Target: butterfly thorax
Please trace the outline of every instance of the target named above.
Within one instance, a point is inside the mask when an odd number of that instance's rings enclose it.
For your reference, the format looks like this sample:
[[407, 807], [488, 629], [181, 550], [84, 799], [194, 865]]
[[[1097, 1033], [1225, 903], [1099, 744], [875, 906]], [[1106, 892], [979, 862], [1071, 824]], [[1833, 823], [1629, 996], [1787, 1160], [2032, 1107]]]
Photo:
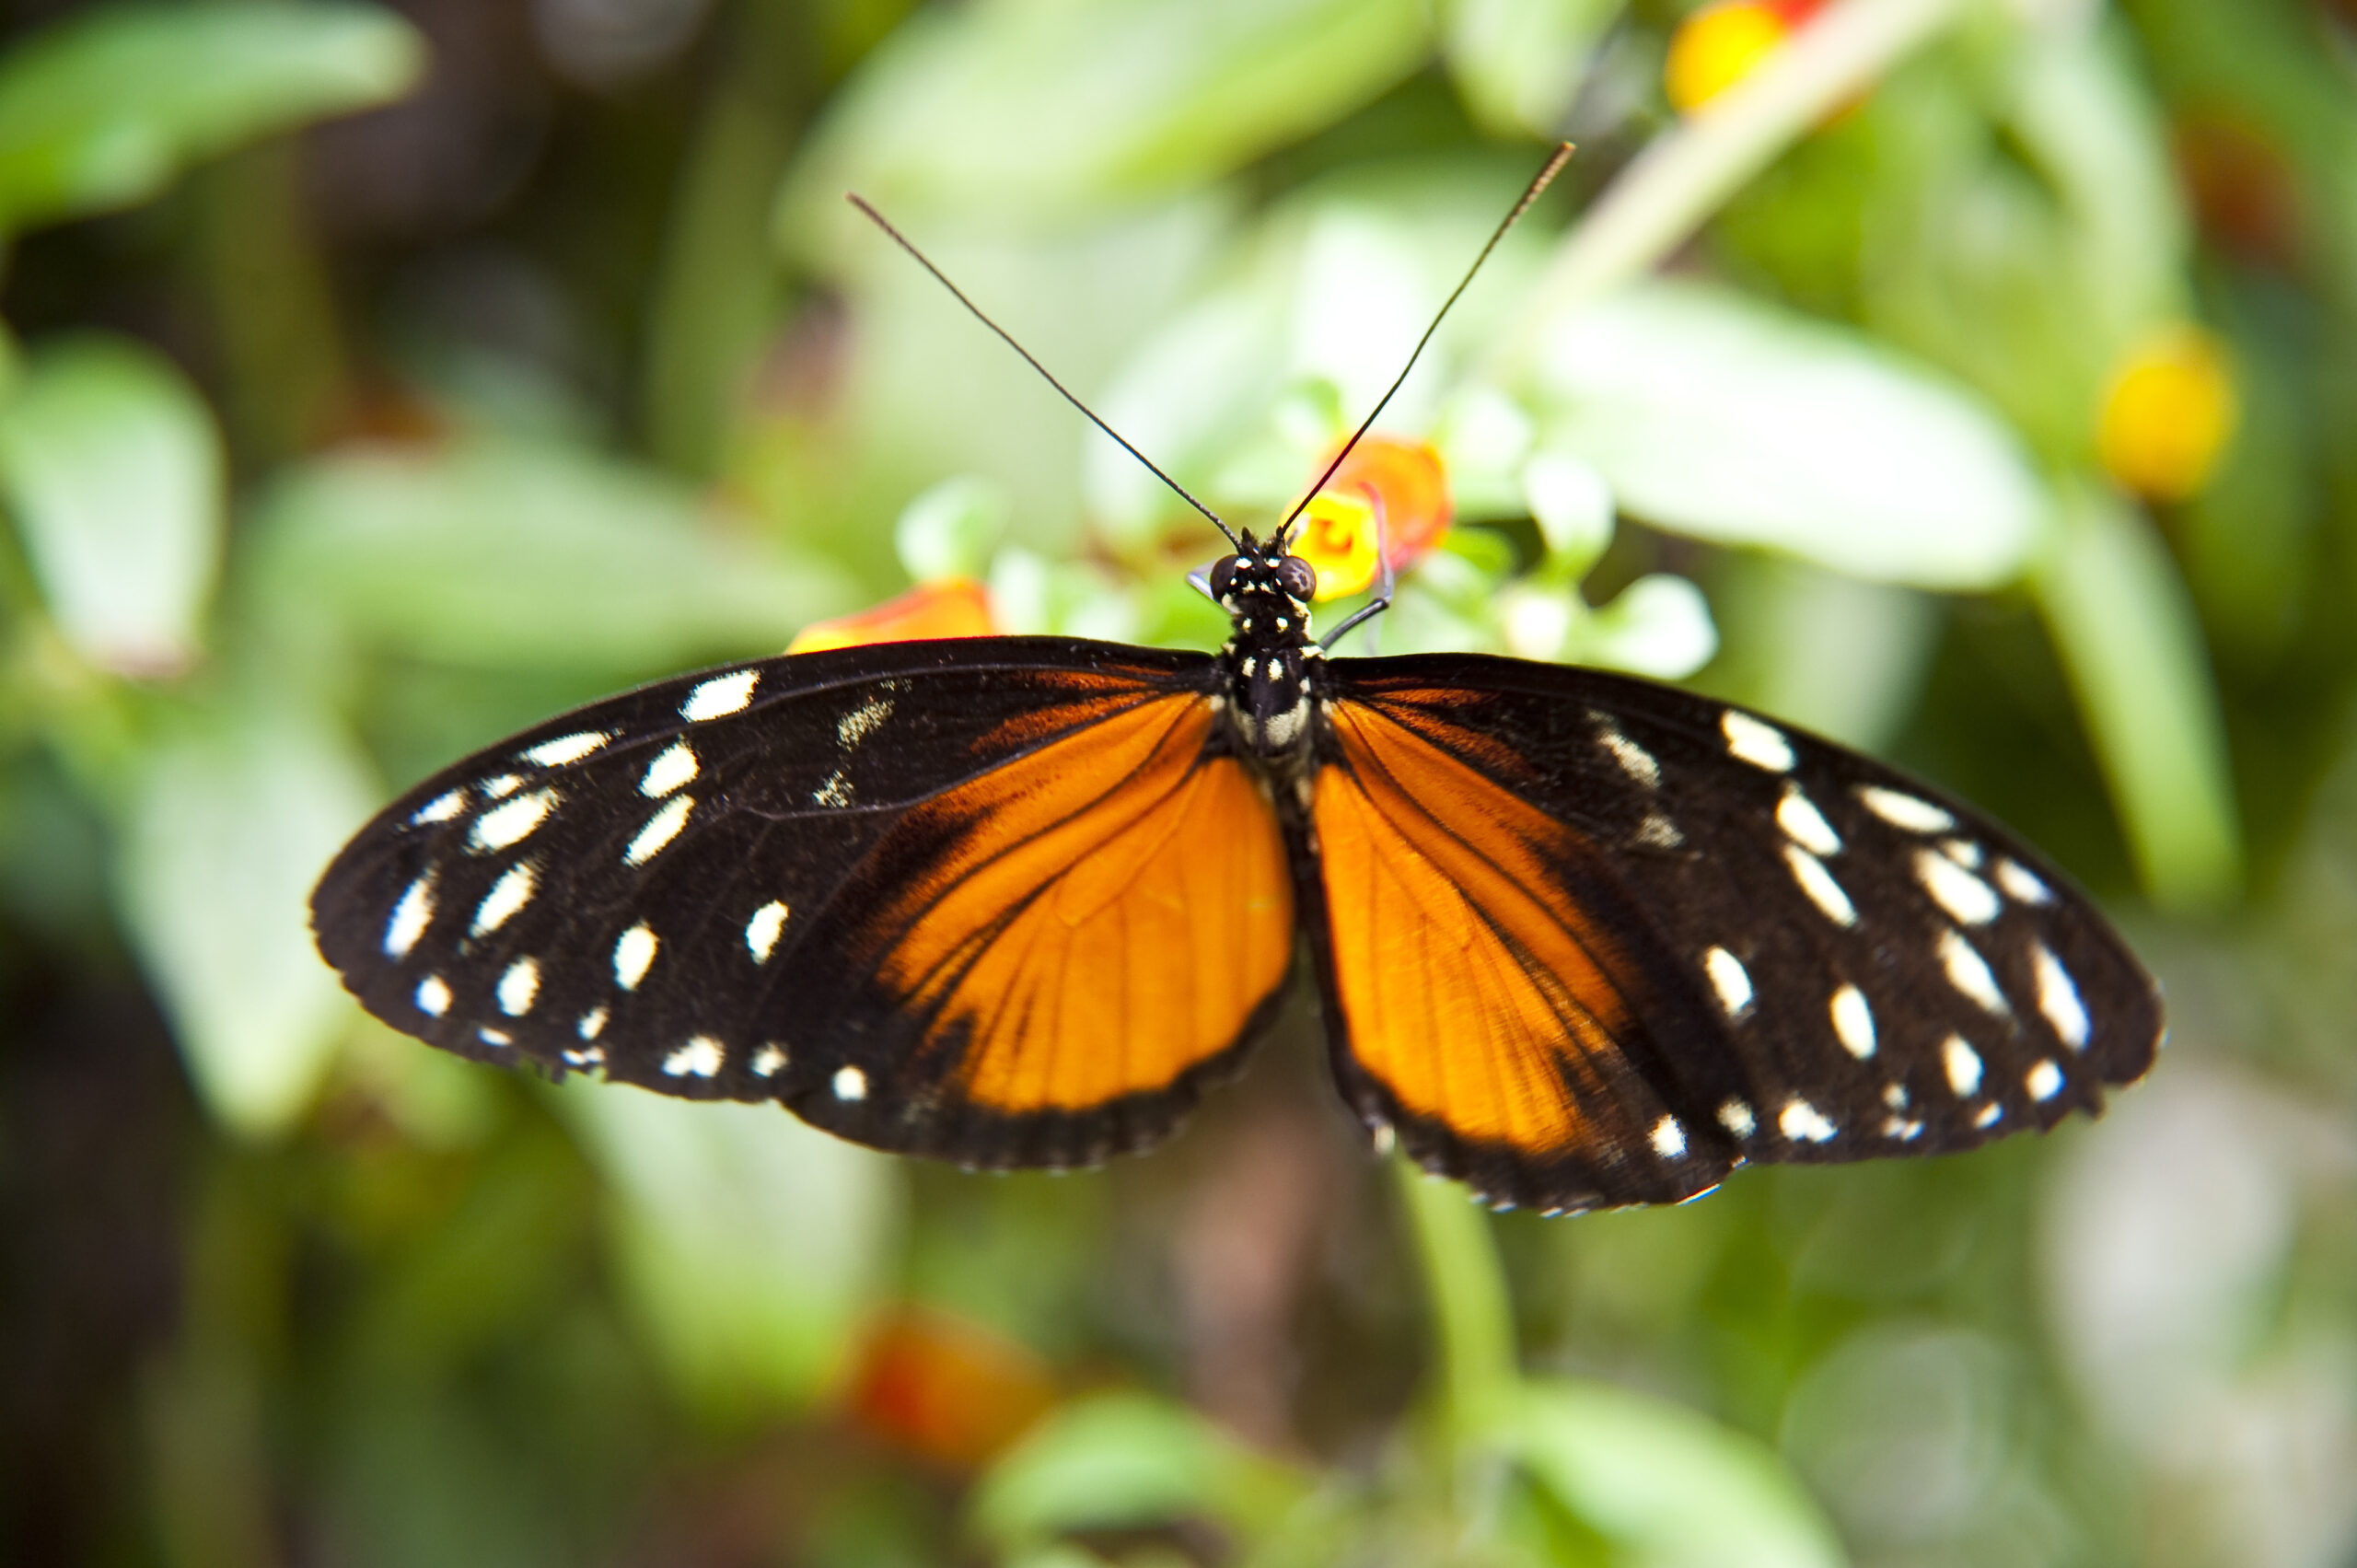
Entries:
[[1232, 619], [1231, 635], [1219, 655], [1227, 687], [1226, 716], [1247, 752], [1270, 761], [1290, 760], [1305, 752], [1314, 704], [1312, 664], [1323, 652], [1311, 640], [1308, 601], [1315, 590], [1315, 571], [1306, 561], [1289, 555], [1279, 540], [1262, 544], [1247, 532], [1238, 553], [1218, 562], [1210, 576], [1213, 596]]

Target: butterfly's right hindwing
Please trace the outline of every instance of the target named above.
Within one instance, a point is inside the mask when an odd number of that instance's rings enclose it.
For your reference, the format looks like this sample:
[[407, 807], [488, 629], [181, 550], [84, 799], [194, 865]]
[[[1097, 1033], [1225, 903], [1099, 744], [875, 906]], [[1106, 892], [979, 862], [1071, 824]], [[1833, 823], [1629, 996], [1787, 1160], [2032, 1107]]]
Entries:
[[[1224, 828], [1238, 807], [1235, 759], [1210, 754], [1207, 659], [1055, 638], [857, 647], [706, 671], [590, 705], [464, 761], [407, 794], [346, 846], [313, 896], [319, 948], [371, 1012], [396, 1028], [476, 1060], [594, 1073], [689, 1098], [779, 1099], [807, 1118], [859, 1141], [982, 1164], [1078, 1164], [1157, 1137], [1259, 1023], [1266, 996], [1239, 991], [1171, 1023], [1119, 1070], [1093, 1070], [1070, 1040], [1117, 1037], [1124, 1016], [1109, 1011], [1098, 1029], [1029, 1007], [1062, 1004], [1078, 958], [1149, 993], [1182, 983], [1188, 941], [1157, 926], [1155, 900], [1227, 900], [1290, 923], [1290, 904], [1270, 907], [1253, 842], [1223, 858], [1168, 854], [1171, 836]], [[1075, 866], [1116, 861], [1142, 871], [1139, 893], [1076, 885]], [[1265, 859], [1282, 861], [1262, 809]], [[1086, 905], [1091, 920], [1050, 919]]]
[[1600, 672], [1461, 655], [1332, 662], [1310, 822], [1324, 918], [1311, 923], [1344, 1097], [1421, 1161], [1504, 1202], [1562, 1209], [1659, 1202], [1701, 1191], [1742, 1161], [1813, 1163], [1960, 1150], [2101, 1106], [2104, 1086], [2131, 1082], [2152, 1063], [2162, 1020], [2154, 984], [2099, 911], [2022, 842], [1964, 804], [1866, 757], [1694, 693]]

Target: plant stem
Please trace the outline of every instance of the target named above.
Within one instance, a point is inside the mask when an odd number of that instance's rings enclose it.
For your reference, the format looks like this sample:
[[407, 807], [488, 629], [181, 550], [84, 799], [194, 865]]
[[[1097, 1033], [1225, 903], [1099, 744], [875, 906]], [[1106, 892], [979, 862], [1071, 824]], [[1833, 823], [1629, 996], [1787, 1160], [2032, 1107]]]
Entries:
[[1393, 1161], [1404, 1208], [1422, 1262], [1433, 1320], [1435, 1356], [1441, 1375], [1446, 1422], [1453, 1443], [1460, 1447], [1495, 1420], [1517, 1382], [1511, 1307], [1503, 1272], [1486, 1214], [1469, 1201], [1458, 1183], [1431, 1179], [1405, 1159]]

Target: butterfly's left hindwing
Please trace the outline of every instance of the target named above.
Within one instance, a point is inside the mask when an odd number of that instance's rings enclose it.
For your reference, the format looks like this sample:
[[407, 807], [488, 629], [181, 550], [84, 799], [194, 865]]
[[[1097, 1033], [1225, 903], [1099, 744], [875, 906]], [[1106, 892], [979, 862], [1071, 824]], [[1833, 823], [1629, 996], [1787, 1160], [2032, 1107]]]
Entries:
[[1295, 856], [1344, 1094], [1369, 1122], [1393, 1128], [1410, 1155], [1498, 1200], [1554, 1210], [1666, 1201], [1707, 1190], [1740, 1161], [1831, 1161], [1955, 1150], [2100, 1106], [2103, 1085], [2131, 1082], [2150, 1065], [2161, 1026], [2152, 983], [2098, 911], [2026, 845], [1958, 802], [1859, 755], [1752, 714], [1672, 689], [1591, 671], [1469, 656], [1332, 661], [1326, 672], [1317, 766]]
[[1220, 746], [1207, 658], [1064, 640], [1014, 639], [891, 645], [781, 658], [670, 680], [574, 712], [447, 770], [389, 807], [342, 853], [313, 896], [319, 946], [368, 1009], [396, 1028], [476, 1060], [586, 1071], [691, 1098], [778, 1099], [811, 1121], [865, 1143], [982, 1165], [1080, 1165], [1160, 1136], [1264, 1021], [1289, 954], [1292, 908], [1275, 823], [1242, 764]]

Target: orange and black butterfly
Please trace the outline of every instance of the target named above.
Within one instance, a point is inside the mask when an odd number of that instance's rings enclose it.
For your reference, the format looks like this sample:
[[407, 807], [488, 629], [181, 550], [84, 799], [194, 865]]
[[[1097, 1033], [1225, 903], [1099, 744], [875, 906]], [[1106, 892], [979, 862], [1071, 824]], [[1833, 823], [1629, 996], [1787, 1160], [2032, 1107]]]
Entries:
[[1562, 1211], [1690, 1198], [1746, 1162], [1823, 1162], [1956, 1150], [2100, 1106], [2103, 1087], [2143, 1074], [2161, 1033], [2154, 984], [2101, 914], [2031, 849], [1960, 802], [1868, 759], [1755, 714], [1642, 679], [1470, 654], [1330, 658], [1309, 629], [1313, 575], [1278, 531], [1243, 534], [1206, 583], [1233, 626], [1216, 655], [1049, 637], [978, 638], [851, 647], [710, 669], [587, 705], [460, 761], [397, 800], [341, 852], [312, 900], [319, 947], [372, 1014], [469, 1059], [588, 1073], [685, 1098], [772, 1101], [846, 1139], [982, 1167], [1076, 1167], [1153, 1144], [1244, 1057], [1274, 1014], [1304, 947], [1318, 984], [1338, 1088], [1376, 1140], [1497, 1202]]

